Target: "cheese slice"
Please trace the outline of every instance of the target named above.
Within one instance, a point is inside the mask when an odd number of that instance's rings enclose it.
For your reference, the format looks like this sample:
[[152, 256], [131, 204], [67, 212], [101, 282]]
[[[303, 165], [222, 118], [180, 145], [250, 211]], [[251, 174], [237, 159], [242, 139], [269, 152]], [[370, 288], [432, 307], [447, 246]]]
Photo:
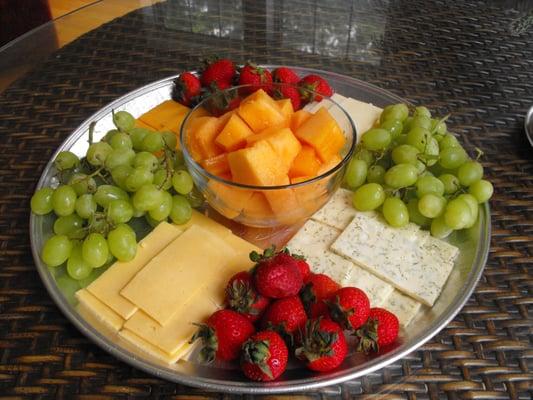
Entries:
[[224, 237], [228, 236], [232, 234], [231, 230], [219, 223], [199, 212], [195, 210], [192, 210], [192, 215], [190, 220], [186, 223], [179, 226], [184, 230], [194, 225], [198, 226], [212, 232], [214, 234]]
[[138, 244], [137, 253], [134, 259], [128, 262], [122, 262], [118, 261], [87, 287], [89, 292], [116, 312], [124, 319], [127, 319], [137, 311], [137, 306], [122, 296], [120, 295], [120, 291], [151, 259], [165, 248], [168, 244], [182, 233], [184, 228], [180, 226], [162, 222], [148, 235]]
[[228, 261], [235, 255], [235, 251], [222, 238], [208, 230], [197, 225], [193, 225], [180, 235], [146, 265], [119, 293], [140, 308], [159, 323], [164, 326], [173, 315], [181, 312], [189, 299], [203, 286], [219, 277]]
[[350, 98], [342, 104], [343, 107], [348, 113], [356, 126], [358, 142], [365, 132], [372, 128], [381, 115], [382, 109], [371, 104], [356, 100], [352, 98]]
[[399, 320], [400, 324], [404, 327], [408, 326], [412, 319], [415, 317], [422, 305], [421, 303], [410, 297], [401, 293], [400, 291], [394, 290], [385, 300], [380, 306], [395, 314]]
[[310, 218], [314, 220], [341, 230], [344, 230], [348, 225], [357, 212], [352, 205], [353, 192], [342, 188], [339, 188], [332, 196], [328, 202]]
[[82, 289], [77, 291], [75, 295], [78, 302], [77, 308], [79, 313], [92, 325], [96, 328], [103, 327], [106, 331], [116, 332], [124, 325], [124, 319], [85, 289]]
[[163, 351], [159, 348], [151, 344], [127, 329], [124, 329], [119, 332], [119, 336], [132, 346], [133, 350], [139, 350], [158, 360], [162, 361], [168, 364], [172, 364], [185, 357], [191, 351], [191, 347], [188, 343], [174, 353], [170, 354]]

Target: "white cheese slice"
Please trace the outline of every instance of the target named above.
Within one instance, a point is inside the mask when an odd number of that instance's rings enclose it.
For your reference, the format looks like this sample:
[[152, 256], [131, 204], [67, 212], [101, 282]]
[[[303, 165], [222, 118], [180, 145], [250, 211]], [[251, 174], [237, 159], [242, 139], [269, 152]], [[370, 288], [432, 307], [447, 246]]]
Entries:
[[380, 307], [394, 291], [394, 287], [380, 278], [355, 264], [353, 262], [351, 272], [342, 283], [343, 286], [349, 286], [356, 287], [364, 291], [369, 299], [371, 307]]
[[96, 328], [99, 329], [110, 332], [116, 332], [124, 325], [124, 319], [101, 301], [85, 289], [78, 290], [75, 295], [78, 301], [77, 310], [88, 322]]
[[382, 109], [371, 104], [356, 100], [352, 98], [350, 98], [342, 104], [342, 105], [351, 117], [357, 129], [357, 136], [358, 142], [364, 133], [373, 127], [375, 123], [381, 115]]
[[399, 320], [400, 324], [404, 327], [408, 326], [412, 319], [415, 317], [422, 305], [421, 303], [410, 297], [401, 293], [400, 291], [394, 290], [380, 306], [381, 307], [395, 314]]
[[341, 230], [344, 230], [348, 225], [357, 212], [352, 205], [353, 192], [342, 188], [339, 188], [325, 205], [311, 217], [314, 220]]

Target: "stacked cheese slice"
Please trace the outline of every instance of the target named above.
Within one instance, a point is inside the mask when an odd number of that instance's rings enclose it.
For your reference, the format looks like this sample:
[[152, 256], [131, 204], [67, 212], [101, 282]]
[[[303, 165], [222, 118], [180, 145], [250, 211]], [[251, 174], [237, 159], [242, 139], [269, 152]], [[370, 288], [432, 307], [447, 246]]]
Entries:
[[325, 206], [315, 214], [289, 242], [286, 246], [293, 252], [305, 254], [314, 272], [327, 274], [342, 285], [359, 287], [366, 292], [373, 307], [380, 306], [394, 312], [404, 326], [408, 325], [423, 303], [431, 307], [439, 295], [453, 267], [458, 250], [455, 246], [434, 238], [413, 223], [401, 228], [391, 228], [375, 212], [365, 213], [354, 210], [351, 204], [352, 192], [340, 188]]
[[201, 322], [223, 305], [225, 284], [232, 275], [239, 271], [248, 269], [253, 265], [248, 256], [252, 250], [259, 251], [257, 247], [232, 234], [229, 229], [194, 211], [191, 221], [181, 226], [161, 222], [146, 238], [139, 243], [136, 256], [131, 262], [117, 262], [86, 288], [77, 292], [78, 308], [81, 315], [97, 328], [106, 332], [117, 333], [134, 347], [168, 363], [174, 363], [190, 351], [189, 341], [196, 328], [192, 323]]

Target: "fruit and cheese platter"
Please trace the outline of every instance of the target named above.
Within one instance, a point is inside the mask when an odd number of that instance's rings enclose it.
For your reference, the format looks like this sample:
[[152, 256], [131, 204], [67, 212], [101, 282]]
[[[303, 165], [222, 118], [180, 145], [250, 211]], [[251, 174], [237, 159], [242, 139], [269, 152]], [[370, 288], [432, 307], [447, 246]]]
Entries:
[[396, 95], [356, 79], [320, 70], [248, 63], [237, 67], [230, 59], [209, 60], [203, 67], [149, 84], [114, 101], [87, 119], [63, 142], [45, 168], [31, 201], [30, 236], [35, 264], [50, 295], [75, 326], [98, 345], [123, 361], [159, 377], [197, 387], [235, 393], [272, 393], [311, 389], [354, 379], [388, 365], [418, 348], [442, 329], [464, 306], [482, 273], [488, 253], [490, 233], [489, 201], [493, 186], [483, 178], [482, 150], [464, 149], [445, 123], [449, 116], [434, 116], [426, 106], [409, 104]]

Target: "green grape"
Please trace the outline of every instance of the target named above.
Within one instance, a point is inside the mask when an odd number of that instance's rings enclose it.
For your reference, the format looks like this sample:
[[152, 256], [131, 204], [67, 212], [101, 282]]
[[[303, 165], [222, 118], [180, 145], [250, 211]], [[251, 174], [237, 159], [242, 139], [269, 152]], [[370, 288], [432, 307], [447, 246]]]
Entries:
[[380, 128], [388, 130], [390, 132], [392, 139], [396, 138], [397, 137], [402, 133], [403, 127], [403, 126], [401, 121], [396, 119], [387, 119], [387, 120], [383, 122], [380, 126]]
[[471, 219], [471, 213], [469, 205], [462, 199], [457, 198], [449, 201], [445, 209], [444, 216], [444, 221], [447, 226], [455, 230], [463, 229], [467, 226]]
[[345, 180], [349, 188], [354, 189], [364, 184], [367, 177], [368, 166], [364, 160], [356, 159], [351, 159], [346, 169]]
[[172, 207], [170, 213], [170, 217], [173, 223], [181, 225], [189, 221], [192, 216], [192, 210], [191, 205], [185, 197], [181, 195], [174, 195], [172, 198]]
[[82, 244], [77, 244], [79, 245], [74, 246], [70, 255], [67, 261], [67, 272], [70, 277], [77, 280], [84, 279], [88, 277], [92, 273], [93, 268], [86, 263], [83, 259], [82, 254]]
[[384, 177], [386, 172], [385, 168], [380, 165], [374, 165], [368, 168], [367, 176], [367, 180], [369, 183], [373, 183], [384, 184]]
[[137, 191], [141, 186], [152, 183], [154, 176], [152, 172], [148, 168], [142, 167], [135, 167], [126, 179], [124, 183], [126, 190], [133, 192]]
[[180, 167], [184, 165], [185, 161], [183, 154], [184, 153], [180, 150], [175, 150], [174, 155], [174, 166], [175, 168]]
[[445, 208], [446, 204], [446, 199], [443, 197], [432, 193], [428, 193], [419, 198], [418, 205], [419, 210], [422, 215], [428, 218], [435, 218], [441, 215]]
[[410, 164], [415, 165], [418, 158], [417, 157], [420, 151], [415, 147], [407, 144], [403, 144], [394, 148], [391, 153], [392, 159], [395, 164]]
[[441, 216], [432, 220], [431, 223], [430, 231], [432, 235], [433, 236], [440, 239], [443, 239], [450, 235], [453, 231], [453, 229], [447, 226], [445, 222], [444, 215], [441, 215]]
[[414, 116], [412, 121], [411, 124], [412, 130], [414, 127], [418, 127], [428, 131], [430, 131], [431, 127], [431, 120], [429, 117], [421, 115], [417, 115], [415, 116]]
[[119, 199], [124, 200], [128, 200], [129, 198], [128, 193], [118, 187], [110, 185], [100, 185], [94, 195], [94, 199], [98, 205], [104, 208], [108, 208], [107, 207], [111, 201]]
[[131, 129], [130, 128], [129, 132], [132, 143], [133, 148], [138, 151], [142, 150], [142, 143], [144, 139], [147, 135], [153, 133], [148, 129], [139, 127], [135, 127]]
[[372, 165], [374, 163], [375, 159], [373, 152], [367, 149], [363, 148], [359, 148], [355, 154], [353, 158], [355, 159], [359, 159], [365, 161], [368, 166]]
[[414, 223], [420, 226], [425, 227], [429, 226], [431, 220], [420, 213], [418, 206], [419, 201], [415, 197], [408, 201], [407, 208], [409, 215], [409, 220]]
[[172, 179], [172, 185], [175, 191], [179, 194], [185, 195], [191, 191], [194, 185], [191, 175], [187, 171], [183, 170], [178, 170], [173, 174]]
[[449, 133], [444, 135], [442, 139], [439, 143], [441, 150], [454, 147], [459, 147], [461, 146], [456, 137]]
[[44, 215], [50, 213], [53, 209], [52, 198], [54, 191], [52, 188], [46, 187], [37, 190], [33, 195], [30, 203], [32, 212], [37, 215]]
[[54, 192], [51, 199], [52, 203], [53, 209], [56, 215], [61, 216], [65, 216], [69, 215], [73, 213], [75, 209], [75, 204], [77, 197], [75, 190], [71, 186], [65, 185], [60, 185]]
[[95, 179], [83, 173], [76, 173], [69, 179], [68, 183], [75, 191], [78, 196], [88, 193], [95, 193], [97, 186]]
[[426, 165], [429, 166], [436, 164], [439, 158], [439, 151], [440, 151], [438, 142], [434, 137], [430, 137], [428, 141], [427, 145], [424, 151], [425, 156], [424, 159]]
[[143, 217], [146, 213], [145, 211], [139, 210], [137, 210], [134, 206], [133, 209], [133, 217], [138, 218]]
[[[122, 224], [117, 224], [116, 228], [120, 227], [122, 232], [125, 234], [129, 234], [136, 242], [136, 237], [137, 237], [136, 233], [133, 228], [129, 225], [125, 223], [120, 223]], [[115, 258], [111, 255], [110, 256], [111, 258]]]
[[159, 187], [163, 190], [169, 190], [172, 186], [172, 175], [168, 175], [166, 170], [164, 169], [159, 169], [154, 173], [153, 184], [158, 187]]
[[91, 270], [90, 274], [86, 277], [78, 280], [78, 283], [81, 288], [85, 288], [88, 286], [107, 270], [107, 268], [103, 267], [95, 269], [91, 269]]
[[167, 148], [172, 149], [170, 150], [175, 150], [177, 146], [177, 140], [176, 135], [172, 132], [162, 132], [161, 134], [163, 138], [163, 141]]
[[112, 129], [108, 131], [102, 140], [108, 143], [110, 143], [110, 142], [114, 135], [121, 132], [117, 129]]
[[133, 216], [133, 208], [131, 204], [128, 200], [117, 199], [109, 202], [106, 212], [107, 217], [115, 224], [124, 223], [128, 222]]
[[123, 132], [119, 132], [115, 134], [114, 134], [109, 141], [109, 143], [113, 149], [117, 150], [122, 149], [131, 149], [133, 146], [132, 141], [129, 135], [129, 134]]
[[418, 160], [417, 160], [415, 164], [415, 167], [419, 176], [425, 173], [426, 171], [426, 166], [422, 161]]
[[83, 194], [76, 200], [75, 207], [76, 212], [82, 219], [88, 219], [95, 214], [97, 208], [97, 204], [92, 194]]
[[145, 151], [152, 152], [156, 152], [160, 150], [164, 147], [164, 141], [162, 135], [158, 133], [154, 132], [154, 133], [146, 135], [143, 140], [142, 142], [141, 149]]
[[154, 228], [159, 225], [159, 224], [164, 221], [159, 221], [154, 219], [147, 213], [144, 215], [145, 219], [149, 225], [153, 228]]
[[423, 106], [419, 106], [415, 108], [414, 115], [415, 117], [420, 116], [428, 118], [431, 118], [431, 113], [427, 107]]
[[156, 156], [149, 152], [141, 151], [135, 155], [133, 162], [133, 167], [143, 167], [153, 172], [158, 168], [159, 162]]
[[446, 121], [443, 121], [435, 120], [435, 125], [433, 126], [432, 124], [432, 132], [433, 132], [437, 135], [444, 137], [444, 135], [446, 135], [447, 130], [447, 126], [445, 122]]
[[162, 194], [162, 199], [158, 206], [148, 211], [150, 217], [155, 220], [158, 221], [166, 220], [170, 214], [172, 207], [172, 197], [169, 192], [163, 191]]
[[129, 113], [125, 111], [119, 111], [113, 113], [113, 121], [115, 125], [119, 130], [123, 131], [127, 131], [135, 127], [135, 118]]
[[410, 131], [412, 127], [412, 123], [413, 117], [408, 116], [403, 122], [403, 125], [402, 134], [406, 134]]
[[394, 137], [393, 144], [391, 141], [391, 149], [400, 145], [407, 144], [407, 134], [403, 134], [403, 133], [401, 134], [395, 138]]
[[154, 184], [148, 184], [141, 187], [133, 196], [132, 200], [134, 208], [141, 211], [148, 211], [157, 207], [158, 207], [162, 200], [163, 196], [162, 191], [158, 189]]
[[126, 180], [133, 171], [133, 169], [130, 165], [124, 164], [118, 166], [112, 170], [109, 172], [111, 172], [111, 176], [116, 185], [120, 187], [122, 189], [126, 189], [126, 183], [125, 185]]
[[401, 227], [406, 225], [409, 221], [409, 213], [407, 208], [404, 202], [400, 198], [394, 197], [387, 197], [384, 202], [382, 209], [383, 215], [388, 224], [394, 227]]
[[80, 163], [78, 156], [73, 153], [69, 151], [61, 151], [56, 157], [54, 161], [55, 168], [59, 171], [63, 171], [77, 167]]
[[439, 163], [442, 167], [449, 169], [456, 169], [462, 165], [468, 160], [468, 156], [462, 147], [449, 147], [444, 149], [440, 152]]
[[105, 162], [105, 167], [108, 171], [112, 171], [115, 168], [121, 165], [131, 165], [135, 156], [134, 150], [130, 149], [113, 149], [109, 154]]
[[493, 185], [489, 181], [481, 179], [468, 187], [468, 192], [475, 197], [480, 204], [486, 202], [492, 197], [493, 193]]
[[75, 280], [68, 276], [68, 274], [64, 274], [56, 278], [56, 283], [61, 292], [70, 304], [76, 304], [75, 294], [80, 288], [78, 281]]
[[109, 144], [105, 142], [98, 142], [90, 145], [86, 154], [86, 158], [89, 163], [90, 164], [97, 167], [103, 166], [108, 156], [113, 150]]
[[461, 165], [458, 170], [457, 176], [461, 185], [466, 186], [470, 186], [475, 182], [481, 180], [483, 176], [483, 167], [480, 162], [470, 160]]
[[478, 202], [476, 198], [472, 195], [470, 194], [462, 194], [457, 197], [457, 198], [462, 200], [466, 202], [468, 205], [470, 209], [471, 215], [471, 219], [469, 223], [464, 227], [466, 228], [470, 228], [475, 225], [476, 222], [478, 218], [479, 210]]
[[376, 183], [367, 183], [367, 184], [360, 186], [354, 193], [352, 201], [354, 208], [360, 211], [370, 211], [375, 209], [382, 205], [385, 200], [385, 192], [382, 186]]
[[191, 192], [190, 192], [185, 196], [188, 201], [193, 208], [197, 208], [203, 205], [205, 201], [205, 199], [201, 192], [200, 192], [195, 186]]
[[67, 216], [62, 216], [55, 220], [53, 227], [53, 230], [56, 235], [68, 235], [82, 228], [85, 221], [78, 215], [73, 213]]
[[44, 244], [42, 251], [41, 257], [43, 261], [47, 266], [51, 267], [55, 267], [60, 265], [64, 263], [69, 257], [71, 253], [73, 245], [66, 235], [54, 235], [47, 240]]
[[403, 164], [398, 164], [392, 167], [386, 171], [384, 178], [386, 185], [392, 188], [397, 189], [413, 185], [417, 181], [418, 175], [417, 168], [411, 164], [401, 163]]
[[382, 113], [380, 117], [380, 123], [382, 123], [386, 120], [391, 119], [396, 119], [401, 122], [405, 120], [408, 116], [409, 112], [407, 105], [403, 103], [397, 103], [399, 104], [390, 105], [385, 108]]
[[369, 130], [362, 135], [361, 142], [364, 147], [369, 150], [376, 151], [380, 151], [385, 149], [390, 144], [391, 140], [391, 133], [387, 130], [378, 128], [374, 128]]
[[92, 268], [97, 268], [102, 266], [107, 262], [108, 256], [109, 251], [106, 239], [102, 234], [98, 233], [92, 233], [87, 236], [83, 242], [82, 247], [82, 255], [84, 262], [88, 264]]
[[109, 249], [112, 255], [120, 261], [125, 262], [132, 260], [136, 256], [137, 246], [135, 238], [131, 234], [125, 226], [127, 225], [119, 225], [114, 229], [110, 231], [107, 238]]
[[444, 193], [447, 194], [452, 194], [456, 192], [459, 188], [460, 186], [458, 178], [454, 175], [452, 174], [446, 173], [441, 175], [437, 178], [444, 184]]
[[419, 151], [424, 152], [427, 144], [431, 136], [429, 130], [419, 126], [413, 126], [407, 134], [407, 144], [413, 146], [419, 150]]
[[445, 190], [444, 183], [436, 177], [429, 175], [419, 177], [416, 183], [416, 189], [417, 189], [416, 193], [418, 198], [420, 198], [426, 194], [434, 194], [439, 196], [443, 195]]

